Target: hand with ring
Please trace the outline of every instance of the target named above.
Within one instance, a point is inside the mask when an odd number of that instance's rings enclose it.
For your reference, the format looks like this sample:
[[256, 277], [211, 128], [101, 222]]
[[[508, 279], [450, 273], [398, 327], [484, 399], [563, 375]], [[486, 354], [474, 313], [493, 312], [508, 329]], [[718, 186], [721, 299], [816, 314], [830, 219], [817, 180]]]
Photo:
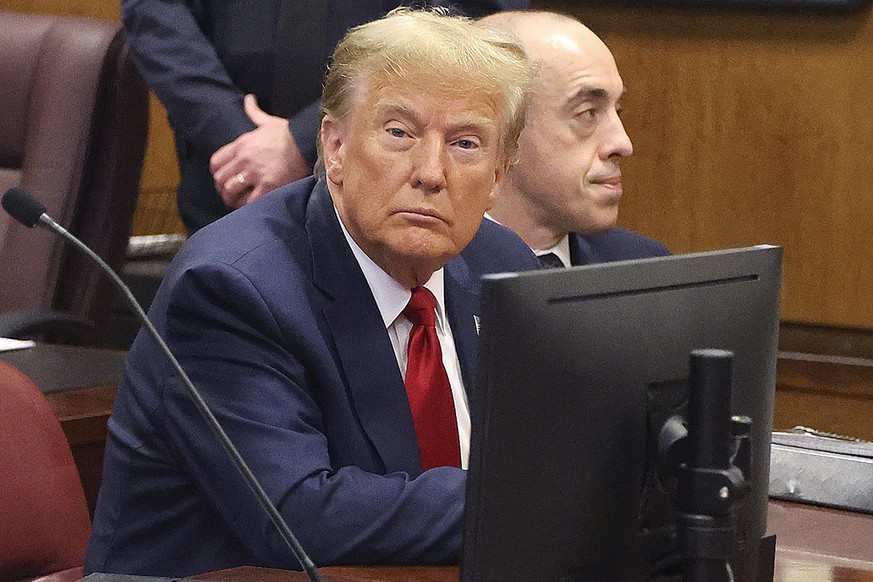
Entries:
[[217, 150], [210, 159], [210, 171], [217, 191], [228, 208], [238, 208], [277, 188], [309, 174], [309, 168], [298, 148], [290, 131], [288, 120], [270, 115], [259, 108], [254, 95], [247, 95], [244, 100], [245, 112], [257, 127]]

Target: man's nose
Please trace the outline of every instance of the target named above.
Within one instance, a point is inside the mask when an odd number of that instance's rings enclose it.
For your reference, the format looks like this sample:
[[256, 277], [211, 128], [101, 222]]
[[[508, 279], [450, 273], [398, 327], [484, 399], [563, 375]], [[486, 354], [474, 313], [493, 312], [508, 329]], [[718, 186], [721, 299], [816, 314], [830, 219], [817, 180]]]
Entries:
[[603, 158], [620, 157], [627, 157], [633, 154], [633, 146], [620, 118], [617, 113], [614, 113], [607, 128], [607, 137], [604, 143], [603, 154]]
[[428, 136], [419, 140], [414, 149], [414, 172], [413, 176], [414, 186], [429, 191], [441, 191], [445, 186], [445, 161], [446, 149], [445, 142], [437, 136]]

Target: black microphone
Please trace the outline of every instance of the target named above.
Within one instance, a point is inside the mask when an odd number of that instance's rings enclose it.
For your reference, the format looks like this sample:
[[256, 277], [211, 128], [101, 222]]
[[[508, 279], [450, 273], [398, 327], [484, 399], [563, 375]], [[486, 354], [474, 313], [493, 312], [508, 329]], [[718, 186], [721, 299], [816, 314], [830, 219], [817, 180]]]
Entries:
[[2, 198], [2, 206], [14, 219], [28, 227], [33, 228], [40, 220], [41, 216], [46, 213], [46, 207], [23, 190], [18, 188], [10, 188]]
[[92, 250], [47, 215], [45, 206], [22, 189], [13, 187], [2, 196], [2, 206], [14, 219], [30, 228], [41, 225], [52, 230], [74, 245], [98, 265], [124, 294], [141, 322], [166, 356], [187, 390], [188, 394], [234, 464], [296, 558], [303, 567], [312, 582], [322, 582], [319, 572], [265, 492], [257, 479], [225, 432], [198, 390], [194, 385], [127, 286], [113, 270]]

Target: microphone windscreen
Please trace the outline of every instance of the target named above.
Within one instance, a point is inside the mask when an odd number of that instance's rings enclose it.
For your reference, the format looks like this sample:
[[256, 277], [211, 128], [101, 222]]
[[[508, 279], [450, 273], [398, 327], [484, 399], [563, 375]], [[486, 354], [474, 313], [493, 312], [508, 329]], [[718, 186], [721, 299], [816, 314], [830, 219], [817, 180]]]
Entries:
[[45, 206], [25, 191], [16, 187], [12, 187], [2, 196], [2, 206], [14, 219], [28, 227], [33, 227], [39, 222], [40, 216], [46, 212]]

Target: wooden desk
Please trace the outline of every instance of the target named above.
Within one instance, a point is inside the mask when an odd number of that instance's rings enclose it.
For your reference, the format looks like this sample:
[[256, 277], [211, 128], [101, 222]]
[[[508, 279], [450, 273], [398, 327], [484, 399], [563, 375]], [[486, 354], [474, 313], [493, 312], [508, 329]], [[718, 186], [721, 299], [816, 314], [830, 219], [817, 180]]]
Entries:
[[47, 398], [57, 414], [70, 445], [83, 487], [91, 516], [93, 517], [102, 476], [102, 469], [107, 433], [107, 422], [112, 410], [118, 388], [115, 384], [86, 387], [60, 392], [47, 393]]
[[782, 321], [780, 325], [776, 399], [774, 425], [777, 430], [803, 425], [826, 431], [873, 441], [873, 425], [870, 421], [873, 408], [873, 330], [842, 328], [794, 322]]
[[[56, 410], [77, 458], [88, 464], [106, 436], [105, 424], [114, 402], [115, 388], [121, 376], [125, 351], [43, 345], [31, 349], [0, 353], [0, 358], [22, 370], [46, 393]], [[843, 362], [821, 357], [804, 360], [787, 353], [778, 359], [775, 417], [775, 426], [782, 429], [801, 424], [832, 432], [844, 433], [861, 438], [873, 439], [873, 425], [868, 421], [873, 415], [873, 366], [861, 365], [859, 359]]]
[[774, 427], [778, 430], [803, 425], [826, 431], [873, 441], [873, 423], [869, 422], [873, 414], [873, 358], [851, 358], [798, 353], [782, 352], [777, 362], [777, 387], [775, 396]]
[[[777, 535], [777, 549], [774, 582], [873, 582], [873, 515], [834, 510], [787, 502], [771, 501], [768, 513], [768, 531]], [[356, 567], [329, 567], [320, 569], [325, 582], [352, 582], [369, 581], [392, 582], [458, 582], [458, 571], [456, 567], [440, 567], [360, 566]], [[306, 582], [308, 578], [304, 573], [251, 567], [241, 567], [195, 576], [196, 579], [221, 580], [228, 582]]]
[[[72, 448], [92, 513], [99, 487], [106, 433], [106, 422], [111, 412], [126, 353], [120, 351], [45, 345], [39, 345], [32, 349], [0, 353], [0, 360], [6, 361], [25, 372], [46, 394], [58, 416]], [[769, 517], [770, 530], [779, 536], [777, 555], [777, 581], [810, 581], [873, 582], [873, 516], [828, 510], [788, 503], [771, 502]], [[822, 378], [810, 371], [820, 370], [823, 366], [811, 367], [804, 362], [781, 357], [779, 364], [779, 384], [776, 397], [785, 386], [829, 386], [842, 376], [829, 372]], [[327, 568], [327, 572], [343, 576], [383, 576], [383, 580], [415, 579], [425, 581], [450, 580], [446, 573], [456, 576], [455, 569], [428, 568], [421, 571], [404, 569], [392, 579], [394, 569], [345, 569]], [[869, 391], [873, 381], [867, 366], [853, 366], [849, 376], [850, 384], [862, 392]], [[864, 422], [869, 426], [869, 415], [865, 415]]]
[[[320, 569], [323, 582], [458, 582], [458, 568], [436, 567], [432, 568], [422, 567], [413, 568], [395, 567], [343, 567]], [[858, 570], [851, 567], [823, 565], [814, 561], [804, 561], [803, 555], [796, 558], [789, 552], [777, 551], [776, 571], [773, 582], [873, 582], [873, 572]], [[304, 573], [249, 567], [242, 567], [193, 578], [229, 582], [308, 582], [309, 578]]]
[[[820, 557], [790, 550], [777, 550], [774, 582], [873, 582], [873, 571], [858, 568], [851, 564], [834, 564]], [[457, 582], [459, 577], [458, 567], [418, 567], [374, 566], [372, 567], [329, 567], [320, 570], [324, 582], [362, 582], [367, 581], [390, 582]], [[216, 580], [227, 582], [308, 582], [309, 578], [304, 573], [252, 567], [241, 567], [193, 577], [197, 579]]]

